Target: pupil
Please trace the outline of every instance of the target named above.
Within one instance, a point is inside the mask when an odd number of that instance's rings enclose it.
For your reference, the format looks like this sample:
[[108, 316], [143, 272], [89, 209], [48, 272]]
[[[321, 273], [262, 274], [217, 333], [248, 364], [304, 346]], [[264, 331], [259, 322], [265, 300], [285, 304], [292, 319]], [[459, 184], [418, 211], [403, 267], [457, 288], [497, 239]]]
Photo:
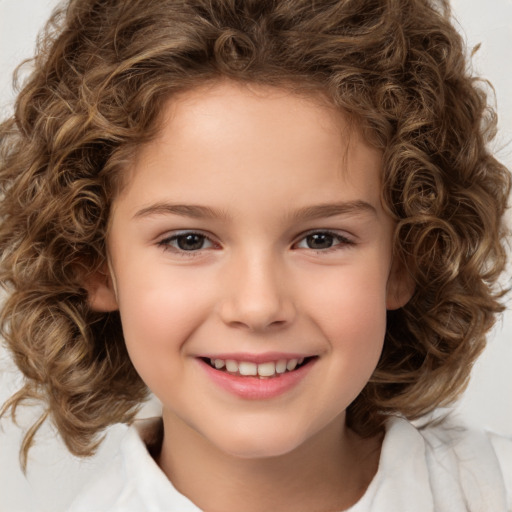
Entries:
[[204, 240], [203, 236], [195, 234], [189, 234], [183, 235], [178, 237], [177, 240], [179, 248], [186, 251], [197, 250], [202, 248]]
[[317, 233], [308, 236], [307, 241], [308, 247], [312, 249], [324, 249], [332, 247], [333, 241], [333, 236], [327, 233]]

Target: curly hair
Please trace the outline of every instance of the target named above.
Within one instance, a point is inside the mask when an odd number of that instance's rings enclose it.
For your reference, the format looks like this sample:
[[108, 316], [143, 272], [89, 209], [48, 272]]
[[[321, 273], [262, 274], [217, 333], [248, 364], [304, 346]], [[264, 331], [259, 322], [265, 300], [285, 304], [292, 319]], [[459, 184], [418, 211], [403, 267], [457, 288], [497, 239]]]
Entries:
[[27, 432], [21, 453], [24, 465], [34, 434], [46, 415], [51, 417], [70, 451], [78, 456], [92, 455], [104, 428], [115, 422], [130, 422], [149, 392], [131, 364], [124, 344], [119, 313], [96, 313], [89, 308], [84, 281], [105, 264], [110, 204], [122, 185], [121, 173], [141, 145], [155, 137], [163, 102], [175, 93], [220, 78], [277, 86], [299, 91], [322, 91], [339, 110], [354, 118], [368, 140], [384, 152], [382, 202], [396, 223], [394, 253], [415, 285], [414, 295], [405, 307], [389, 313], [383, 352], [374, 375], [347, 411], [348, 425], [365, 437], [377, 433], [389, 413], [415, 418], [454, 400], [467, 384], [472, 364], [485, 345], [485, 335], [502, 309], [503, 292], [496, 282], [505, 265], [503, 216], [510, 188], [509, 172], [488, 152], [487, 144], [495, 134], [495, 114], [486, 102], [486, 84], [471, 75], [461, 38], [452, 25], [448, 3], [425, 0], [71, 0], [67, 6], [55, 11], [40, 41], [32, 73], [17, 99], [14, 116], [0, 125], [0, 251], [0, 280], [9, 293], [0, 317], [0, 328], [16, 363], [25, 376], [25, 386], [4, 405], [4, 413], [33, 398], [46, 404], [46, 414]]

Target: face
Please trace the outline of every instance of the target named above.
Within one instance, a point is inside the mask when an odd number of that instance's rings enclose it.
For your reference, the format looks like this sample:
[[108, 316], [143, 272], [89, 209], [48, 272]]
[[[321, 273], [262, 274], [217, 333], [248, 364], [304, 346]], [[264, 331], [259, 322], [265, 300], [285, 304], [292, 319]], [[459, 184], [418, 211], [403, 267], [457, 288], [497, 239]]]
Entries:
[[345, 409], [361, 391], [374, 371], [384, 342], [386, 309], [399, 307], [405, 299], [391, 259], [392, 222], [380, 203], [381, 153], [369, 146], [339, 113], [316, 98], [301, 97], [280, 89], [223, 82], [183, 93], [167, 102], [159, 137], [142, 148], [126, 175], [126, 186], [114, 201], [108, 243], [112, 285], [90, 298], [97, 309], [119, 308], [127, 347], [137, 371], [163, 404], [164, 423], [178, 425], [199, 434], [209, 443], [227, 453], [247, 458], [288, 453], [334, 425], [343, 425]]

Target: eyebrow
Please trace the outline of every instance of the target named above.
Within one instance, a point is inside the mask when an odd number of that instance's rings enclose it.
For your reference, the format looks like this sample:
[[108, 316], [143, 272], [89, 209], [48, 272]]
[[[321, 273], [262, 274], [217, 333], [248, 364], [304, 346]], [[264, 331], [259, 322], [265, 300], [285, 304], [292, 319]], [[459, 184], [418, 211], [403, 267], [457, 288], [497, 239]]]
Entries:
[[202, 218], [222, 218], [226, 217], [224, 212], [205, 206], [195, 205], [173, 204], [164, 202], [160, 202], [143, 208], [135, 213], [134, 218], [140, 218], [161, 215], [175, 215], [201, 219]]
[[312, 220], [340, 215], [359, 214], [370, 213], [368, 214], [377, 215], [377, 211], [375, 207], [369, 203], [361, 200], [352, 201], [339, 203], [328, 203], [302, 208], [292, 213], [292, 218], [295, 220]]
[[[291, 213], [291, 218], [296, 221], [301, 220], [312, 220], [340, 215], [357, 214], [369, 213], [374, 215], [378, 214], [375, 208], [370, 203], [360, 200], [338, 203], [329, 203], [305, 207]], [[199, 219], [207, 218], [211, 219], [222, 218], [227, 218], [226, 212], [209, 207], [198, 205], [173, 204], [164, 202], [160, 202], [143, 208], [135, 213], [133, 219], [162, 215], [175, 215]]]

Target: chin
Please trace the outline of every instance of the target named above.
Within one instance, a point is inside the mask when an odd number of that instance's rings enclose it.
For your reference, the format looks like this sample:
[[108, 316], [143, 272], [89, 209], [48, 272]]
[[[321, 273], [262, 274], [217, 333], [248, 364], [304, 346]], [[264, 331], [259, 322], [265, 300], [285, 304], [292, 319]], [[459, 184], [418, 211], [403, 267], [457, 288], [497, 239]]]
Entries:
[[215, 443], [219, 449], [230, 456], [242, 459], [259, 459], [277, 457], [288, 454], [304, 444], [308, 436], [301, 436], [288, 429], [280, 428], [274, 424], [270, 429], [265, 430], [253, 428], [235, 432], [231, 431], [229, 436], [224, 435], [222, 439]]

